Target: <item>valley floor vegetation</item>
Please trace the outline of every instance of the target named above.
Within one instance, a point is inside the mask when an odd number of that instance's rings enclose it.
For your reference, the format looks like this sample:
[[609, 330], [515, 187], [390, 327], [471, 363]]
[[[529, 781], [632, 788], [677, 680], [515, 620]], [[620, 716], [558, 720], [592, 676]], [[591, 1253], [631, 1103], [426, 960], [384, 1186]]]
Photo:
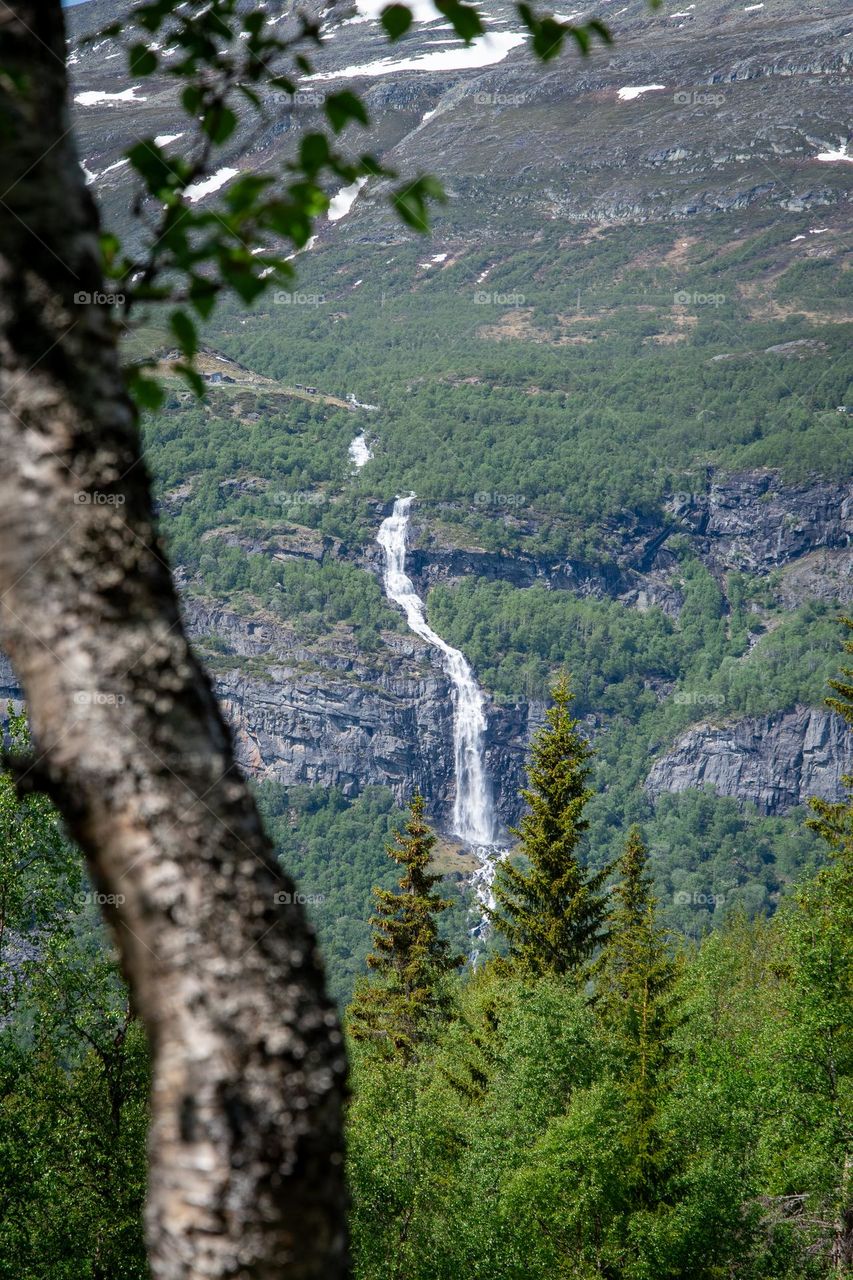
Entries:
[[[276, 794], [262, 798], [274, 833], [313, 813], [316, 839], [335, 850], [336, 877], [357, 873], [362, 896], [375, 870], [367, 942], [346, 923], [320, 932], [328, 953], [350, 958], [338, 972], [338, 992], [354, 989], [346, 1015], [353, 1068], [348, 1137], [355, 1275], [361, 1280], [551, 1279], [613, 1280], [838, 1280], [853, 1267], [853, 785], [842, 803], [813, 801], [810, 825], [826, 852], [824, 869], [802, 878], [770, 920], [736, 913], [698, 943], [662, 927], [643, 830], [631, 826], [615, 859], [594, 864], [590, 857], [591, 754], [566, 681], [559, 681], [545, 725], [534, 740], [516, 853], [497, 870], [491, 946], [472, 967], [441, 923], [453, 910], [431, 866], [435, 840], [417, 794], [402, 829], [382, 792], [366, 799], [351, 863], [335, 837], [344, 802], [317, 803], [307, 788], [284, 808]], [[9, 777], [0, 778], [0, 1257], [1, 1280], [143, 1280], [146, 1274], [140, 1219], [144, 1192], [147, 1065], [145, 1043], [98, 922], [99, 895], [87, 886], [48, 800], [18, 797]], [[853, 727], [853, 668], [844, 668], [828, 702]], [[27, 740], [23, 717], [11, 718], [13, 746]]]

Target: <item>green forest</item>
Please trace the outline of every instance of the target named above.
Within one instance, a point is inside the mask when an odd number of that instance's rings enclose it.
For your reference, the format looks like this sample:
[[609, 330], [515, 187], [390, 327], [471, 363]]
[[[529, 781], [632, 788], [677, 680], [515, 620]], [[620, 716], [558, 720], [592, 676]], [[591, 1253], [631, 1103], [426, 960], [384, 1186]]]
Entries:
[[[283, 865], [295, 876], [321, 940], [331, 992], [347, 1021], [352, 1066], [348, 1137], [355, 1275], [361, 1280], [529, 1280], [838, 1280], [850, 1237], [852, 931], [850, 808], [769, 815], [704, 789], [649, 799], [642, 786], [654, 753], [703, 716], [756, 716], [820, 702], [837, 663], [838, 602], [805, 599], [794, 609], [780, 598], [781, 572], [711, 574], [688, 537], [672, 537], [680, 612], [473, 576], [432, 587], [427, 602], [430, 623], [465, 655], [496, 702], [549, 698], [555, 671], [570, 671], [574, 704], [552, 725], [551, 769], [568, 768], [555, 803], [549, 769], [530, 779], [532, 807], [499, 878], [495, 920], [482, 940], [462, 872], [438, 880], [432, 834], [421, 809], [403, 813], [388, 790], [370, 786], [354, 799], [333, 788], [260, 784], [257, 799]], [[226, 307], [210, 342], [263, 377], [379, 404], [378, 411], [346, 410], [257, 383], [194, 405], [174, 392], [145, 428], [166, 541], [191, 593], [232, 604], [242, 616], [269, 615], [321, 658], [331, 636], [343, 636], [382, 666], [383, 637], [405, 628], [363, 560], [391, 494], [415, 489], [428, 543], [613, 565], [625, 533], [646, 516], [660, 518], [672, 492], [706, 493], [712, 467], [779, 466], [790, 480], [848, 471], [834, 409], [852, 398], [833, 361], [843, 327], [817, 328], [803, 315], [766, 325], [741, 314], [734, 287], [725, 304], [699, 315], [687, 343], [656, 343], [673, 323], [667, 292], [684, 278], [631, 272], [627, 241], [606, 232], [593, 252], [534, 248], [494, 284], [526, 293], [525, 337], [498, 341], [455, 267], [412, 288], [413, 252], [404, 245], [331, 315], [259, 310], [246, 333]], [[0, 1279], [9, 1280], [145, 1280], [142, 1232], [147, 1052], [98, 916], [99, 903], [47, 802], [17, 799], [7, 779], [0, 790], [4, 856], [0, 1073], [6, 1199], [0, 1210]], [[779, 249], [772, 236], [695, 266], [694, 286], [726, 292], [747, 253], [753, 265]], [[200, 639], [209, 668], [264, 673], [262, 659], [240, 659], [219, 636]], [[369, 468], [354, 474], [346, 450], [362, 429], [375, 449]], [[803, 360], [761, 354], [779, 338], [818, 343]], [[341, 292], [364, 262], [337, 249]], [[561, 253], [564, 267], [540, 290], [541, 263]], [[632, 230], [650, 252], [669, 234], [652, 227]], [[377, 306], [387, 314], [382, 326], [358, 323]], [[791, 272], [784, 295], [814, 285]]]
[[843, 215], [852, 141], [838, 123], [850, 31], [829, 0], [672, 4], [638, 0], [560, 15], [519, 0], [436, 0], [428, 6], [358, 0], [10, 0], [0, 12], [0, 427], [4, 524], [0, 535], [0, 1280], [853, 1280], [853, 764], [853, 725], [851, 289]]
[[[402, 616], [386, 601], [369, 555], [393, 494], [414, 490], [417, 545], [428, 553], [457, 550], [528, 559], [544, 576], [563, 559], [612, 573], [642, 523], [671, 530], [664, 546], [676, 562], [668, 582], [679, 594], [678, 609], [627, 607], [625, 601], [539, 583], [522, 586], [472, 570], [432, 586], [426, 603], [430, 624], [464, 652], [484, 690], [497, 702], [543, 701], [555, 671], [570, 671], [579, 714], [589, 719], [596, 750], [590, 818], [596, 855], [611, 860], [632, 821], [644, 823], [665, 923], [695, 937], [733, 911], [772, 913], [790, 881], [817, 862], [817, 843], [798, 809], [772, 819], [714, 795], [663, 796], [653, 809], [642, 787], [652, 758], [697, 721], [723, 722], [818, 704], [834, 663], [836, 619], [846, 586], [839, 578], [837, 600], [785, 590], [787, 566], [720, 571], [707, 564], [700, 539], [666, 509], [673, 493], [691, 493], [701, 507], [716, 476], [740, 468], [776, 467], [791, 483], [853, 474], [853, 458], [837, 407], [852, 399], [838, 356], [849, 336], [832, 297], [822, 293], [819, 316], [808, 263], [792, 266], [787, 246], [796, 225], [742, 226], [724, 216], [678, 256], [679, 231], [664, 224], [605, 228], [592, 240], [547, 226], [529, 247], [508, 236], [426, 271], [421, 247], [402, 240], [386, 247], [326, 244], [300, 260], [300, 281], [327, 300], [311, 309], [259, 303], [249, 317], [226, 303], [208, 327], [209, 348], [239, 362], [242, 377], [261, 378], [190, 403], [175, 391], [145, 428], [167, 546], [184, 573], [184, 591], [231, 605], [242, 618], [272, 618], [322, 678], [330, 645], [356, 648], [381, 674], [389, 651], [383, 639], [406, 629]], [[299, 868], [324, 883], [323, 830], [338, 805], [334, 838], [360, 855], [364, 803], [319, 795], [311, 812], [284, 796], [277, 803], [299, 809], [298, 822], [279, 825]], [[204, 636], [201, 649], [211, 669], [263, 676], [263, 659], [243, 659], [218, 636]], [[767, 279], [767, 308], [784, 293], [786, 318], [768, 317], [739, 289], [745, 274]], [[493, 290], [524, 295], [523, 308], [474, 303], [474, 281], [487, 268]], [[286, 390], [302, 384], [379, 407], [346, 409]], [[681, 318], [673, 296], [684, 291], [723, 299]], [[354, 472], [346, 450], [363, 430], [374, 452], [368, 466]], [[334, 983], [339, 999], [351, 984], [355, 961], [348, 957]], [[702, 899], [688, 909], [672, 897], [682, 882]], [[360, 904], [346, 913], [366, 949]]]
[[[429, 621], [464, 653], [496, 702], [548, 698], [556, 671], [570, 671], [574, 701], [557, 757], [583, 775], [570, 806], [520, 836], [503, 871], [505, 906], [481, 941], [462, 872], [434, 882], [432, 835], [423, 817], [399, 810], [390, 791], [370, 786], [353, 800], [334, 788], [260, 784], [257, 799], [283, 864], [296, 878], [320, 937], [331, 991], [348, 1024], [352, 1065], [348, 1131], [354, 1261], [358, 1280], [523, 1280], [535, 1276], [624, 1280], [837, 1280], [849, 1234], [852, 924], [849, 809], [768, 815], [707, 790], [661, 796], [653, 806], [641, 786], [655, 753], [712, 708], [718, 716], [761, 715], [820, 702], [837, 663], [839, 603], [806, 599], [792, 610], [778, 595], [782, 573], [712, 575], [687, 539], [675, 540], [680, 613], [472, 576], [428, 593]], [[659, 317], [611, 302], [596, 343], [566, 347], [482, 340], [443, 349], [435, 340], [445, 312], [458, 330], [466, 310], [444, 285], [393, 320], [400, 338], [382, 347], [364, 327], [341, 344], [322, 315], [273, 344], [286, 315], [245, 335], [227, 322], [215, 339], [230, 355], [275, 378], [310, 380], [382, 405], [378, 416], [252, 389], [195, 406], [175, 396], [145, 425], [165, 538], [191, 593], [230, 603], [245, 617], [268, 613], [321, 657], [330, 636], [342, 635], [381, 665], [385, 636], [405, 626], [362, 561], [390, 494], [415, 487], [427, 536], [444, 545], [614, 563], [624, 529], [679, 491], [705, 493], [708, 464], [787, 466], [795, 454], [808, 474], [839, 467], [834, 406], [851, 393], [804, 360], [721, 361], [732, 318], [704, 316], [686, 348], [645, 344]], [[99, 916], [102, 904], [47, 799], [18, 797], [10, 777], [0, 777], [0, 1171], [0, 1280], [145, 1280], [143, 1237], [148, 1050]], [[410, 920], [399, 906], [400, 856], [416, 840], [420, 915]], [[210, 670], [265, 670], [210, 634], [199, 645]], [[353, 434], [382, 427], [370, 468], [353, 475], [346, 453]], [[555, 934], [525, 926], [525, 892], [551, 904]], [[780, 332], [741, 327], [756, 351]], [[784, 336], [812, 336], [811, 324], [793, 316]], [[596, 266], [603, 273], [622, 252], [616, 238]], [[27, 739], [23, 719], [11, 719], [12, 744]]]
[[[532, 744], [523, 818], [514, 855], [497, 870], [487, 944], [471, 944], [457, 897], [433, 868], [435, 840], [418, 794], [405, 814], [396, 813], [389, 793], [374, 789], [350, 805], [336, 792], [263, 786], [258, 794], [268, 828], [314, 915], [351, 1042], [351, 1093], [347, 1129], [354, 1267], [358, 1280], [453, 1280], [460, 1275], [522, 1280], [535, 1276], [648, 1280], [838, 1280], [853, 1247], [849, 1184], [853, 1092], [853, 798], [810, 805], [808, 852], [774, 823], [702, 794], [668, 798], [651, 829], [634, 824], [609, 858], [595, 844], [593, 756], [567, 680], [554, 684], [547, 719]], [[45, 796], [19, 797], [9, 775], [0, 777], [0, 999], [0, 1154], [5, 1194], [0, 1209], [0, 1277], [10, 1280], [145, 1280], [142, 1233], [148, 1074], [146, 1046], [99, 917], [100, 900]], [[695, 902], [690, 848], [701, 832], [722, 858], [743, 838], [757, 860], [782, 861], [791, 880], [771, 919], [740, 902], [700, 938], [667, 927], [657, 857], [668, 848], [671, 896]], [[828, 702], [853, 726], [853, 668], [844, 668]], [[11, 715], [12, 744], [26, 746], [26, 720]]]
[[[613, 556], [622, 522], [656, 512], [672, 492], [705, 493], [710, 469], [778, 468], [790, 482], [818, 474], [844, 478], [853, 473], [853, 452], [836, 409], [853, 401], [842, 354], [851, 341], [838, 292], [814, 295], [812, 275], [829, 264], [791, 263], [787, 252], [797, 222], [743, 228], [729, 217], [703, 227], [702, 239], [673, 262], [680, 232], [665, 224], [605, 228], [593, 241], [545, 225], [532, 246], [501, 238], [479, 252], [468, 245], [439, 270], [424, 271], [422, 246], [403, 240], [387, 248], [331, 244], [300, 259], [300, 287], [324, 296], [324, 306], [299, 307], [257, 303], [248, 320], [237, 302], [225, 303], [206, 329], [208, 349], [238, 362], [245, 382], [233, 389], [210, 388], [205, 405], [188, 404], [173, 390], [164, 409], [146, 424], [146, 449], [162, 497], [179, 485], [191, 486], [166, 523], [175, 558], [198, 569], [204, 532], [235, 524], [257, 533], [289, 523], [315, 528], [355, 545], [375, 535], [375, 502], [411, 490], [459, 545], [573, 556], [595, 563]], [[351, 394], [376, 410], [338, 407], [285, 390], [306, 383], [340, 399]], [[373, 440], [374, 458], [355, 475], [346, 454], [352, 437], [364, 429]], [[524, 298], [521, 306], [477, 303], [476, 275], [487, 268], [491, 296]], [[741, 290], [745, 274], [768, 277], [760, 308]], [[683, 295], [720, 298], [720, 304], [681, 308], [673, 300]], [[169, 340], [153, 328], [138, 340], [148, 352]], [[249, 476], [262, 479], [253, 492], [238, 483]]]
[[[301, 261], [299, 279], [334, 281], [321, 308], [257, 306], [249, 319], [226, 305], [210, 326], [210, 345], [268, 381], [209, 392], [203, 405], [172, 396], [146, 426], [146, 443], [160, 501], [163, 532], [188, 594], [229, 603], [242, 618], [272, 618], [322, 676], [329, 645], [353, 646], [381, 673], [389, 651], [383, 639], [406, 629], [367, 560], [393, 493], [415, 490], [418, 545], [525, 556], [546, 567], [565, 556], [610, 572], [643, 519], [666, 524], [668, 497], [683, 491], [703, 502], [719, 470], [776, 465], [790, 480], [851, 474], [851, 459], [836, 407], [853, 397], [841, 375], [845, 325], [819, 321], [798, 311], [770, 323], [751, 313], [737, 286], [744, 269], [766, 273], [778, 291], [789, 229], [752, 228], [735, 251], [725, 219], [708, 228], [677, 270], [668, 261], [677, 233], [664, 225], [605, 229], [593, 243], [572, 246], [548, 227], [527, 251], [507, 240], [432, 273], [418, 268], [420, 249], [403, 241], [387, 251], [331, 245]], [[846, 584], [838, 580], [838, 600], [785, 596], [785, 566], [718, 573], [704, 562], [700, 542], [675, 521], [665, 546], [677, 562], [669, 582], [680, 594], [678, 613], [537, 583], [523, 587], [472, 572], [432, 587], [426, 603], [430, 624], [466, 655], [484, 689], [497, 703], [544, 699], [555, 671], [570, 671], [579, 714], [589, 718], [596, 749], [591, 844], [603, 862], [613, 858], [631, 822], [644, 823], [665, 924], [696, 937], [734, 912], [773, 913], [787, 884], [818, 863], [818, 844], [799, 809], [771, 819], [712, 794], [663, 796], [653, 809], [642, 787], [652, 758], [692, 724], [710, 717], [717, 722], [817, 705], [834, 664], [836, 622]], [[331, 926], [345, 893], [347, 926], [357, 943], [333, 952], [334, 994], [343, 1000], [367, 948], [361, 887], [331, 886], [323, 840], [345, 849], [370, 880], [379, 871], [361, 836], [376, 796], [270, 796], [268, 803], [299, 818], [275, 822], [288, 858], [328, 896], [315, 912]], [[525, 293], [525, 323], [512, 339], [494, 335], [503, 313], [472, 302], [476, 268], [491, 267], [495, 287]], [[203, 636], [200, 647], [211, 670], [264, 676], [264, 659], [243, 659], [219, 637]], [[688, 287], [726, 300], [702, 309], [674, 342], [673, 292]], [[376, 410], [346, 409], [280, 390], [300, 384], [379, 406]], [[375, 456], [357, 473], [347, 457], [350, 441], [365, 430]], [[442, 927], [465, 937], [465, 906]], [[673, 896], [678, 890], [699, 896], [687, 907]]]

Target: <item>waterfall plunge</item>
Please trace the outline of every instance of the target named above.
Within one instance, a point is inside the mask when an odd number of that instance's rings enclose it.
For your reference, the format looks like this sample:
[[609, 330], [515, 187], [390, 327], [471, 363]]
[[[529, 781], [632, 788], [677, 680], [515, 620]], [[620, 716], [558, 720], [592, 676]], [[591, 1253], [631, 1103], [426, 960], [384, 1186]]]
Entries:
[[472, 878], [480, 907], [492, 904], [491, 888], [497, 861], [505, 850], [499, 843], [492, 799], [484, 762], [484, 737], [486, 726], [483, 695], [463, 654], [445, 642], [426, 622], [423, 603], [405, 569], [407, 528], [413, 495], [395, 500], [392, 514], [382, 522], [376, 539], [385, 556], [384, 585], [387, 596], [404, 610], [409, 628], [440, 651], [453, 688], [454, 704], [454, 757], [456, 789], [452, 818], [453, 832], [474, 849], [481, 865]]

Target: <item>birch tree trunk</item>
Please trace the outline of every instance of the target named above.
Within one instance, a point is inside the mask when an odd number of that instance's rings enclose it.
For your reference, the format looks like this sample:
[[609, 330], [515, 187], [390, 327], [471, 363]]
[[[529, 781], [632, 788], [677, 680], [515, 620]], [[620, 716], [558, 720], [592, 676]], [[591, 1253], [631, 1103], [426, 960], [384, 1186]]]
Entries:
[[158, 539], [134, 410], [123, 389], [111, 309], [95, 300], [101, 292], [97, 210], [82, 180], [68, 114], [61, 0], [18, 0], [0, 5], [0, 636], [25, 690], [37, 749], [18, 782], [50, 793], [84, 851], [120, 948], [124, 970], [151, 1043], [154, 1069], [147, 1232], [155, 1280], [337, 1280], [347, 1274], [340, 1116], [346, 1066], [337, 1019], [328, 1000], [314, 938], [300, 907], [285, 902], [293, 886], [279, 872], [207, 680], [185, 639], [172, 582]]

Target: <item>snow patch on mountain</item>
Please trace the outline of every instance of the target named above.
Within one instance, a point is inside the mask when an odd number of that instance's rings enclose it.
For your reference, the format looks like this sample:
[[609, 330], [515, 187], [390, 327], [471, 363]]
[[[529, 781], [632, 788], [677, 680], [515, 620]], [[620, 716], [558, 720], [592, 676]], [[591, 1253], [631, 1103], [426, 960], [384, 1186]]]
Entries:
[[147, 98], [135, 96], [141, 86], [135, 85], [127, 89], [113, 93], [102, 90], [91, 90], [82, 92], [74, 96], [74, 102], [83, 106], [99, 105], [108, 102], [145, 102]]
[[353, 183], [339, 190], [330, 202], [328, 213], [328, 221], [334, 222], [339, 220], [348, 214], [367, 179], [365, 176], [359, 178]]
[[350, 78], [372, 77], [410, 71], [439, 71], [473, 69], [496, 64], [504, 60], [513, 49], [524, 43], [527, 37], [524, 33], [489, 33], [467, 48], [463, 43], [446, 42], [446, 46], [417, 57], [398, 59], [388, 58], [365, 64], [350, 66], [338, 71], [315, 74], [308, 79], [317, 81]]
[[227, 167], [223, 167], [214, 174], [207, 178], [199, 180], [189, 185], [184, 192], [185, 196], [191, 203], [195, 203], [218, 190], [239, 173], [238, 169]]
[[631, 101], [651, 91], [662, 91], [666, 89], [666, 85], [656, 84], [641, 86], [627, 86], [619, 89], [617, 93], [617, 98], [621, 101]]
[[848, 154], [846, 146], [835, 149], [830, 149], [817, 155], [816, 160], [823, 162], [844, 162], [853, 163], [853, 155]]

